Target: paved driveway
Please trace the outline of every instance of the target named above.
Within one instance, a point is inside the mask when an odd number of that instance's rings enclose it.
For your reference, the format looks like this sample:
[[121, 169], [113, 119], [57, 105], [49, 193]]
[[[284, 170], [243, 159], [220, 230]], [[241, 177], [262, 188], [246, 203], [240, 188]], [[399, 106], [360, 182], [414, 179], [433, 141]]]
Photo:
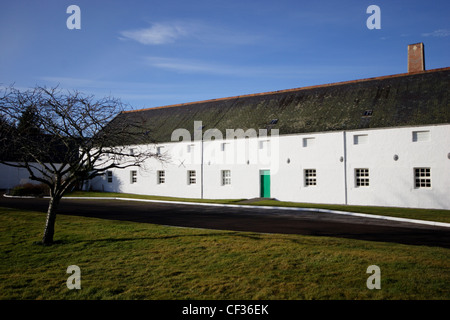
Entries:
[[[205, 206], [182, 204], [152, 203], [117, 200], [79, 200], [63, 199], [60, 205], [59, 214], [92, 217], [104, 219], [122, 220], [173, 226], [268, 233], [296, 234], [320, 236], [327, 236], [418, 245], [440, 246], [450, 248], [450, 228], [413, 224], [409, 223], [375, 219], [305, 211], [288, 211], [276, 209], [231, 208], [227, 207]], [[44, 199], [20, 199], [0, 197], [0, 206], [46, 212], [48, 200]]]

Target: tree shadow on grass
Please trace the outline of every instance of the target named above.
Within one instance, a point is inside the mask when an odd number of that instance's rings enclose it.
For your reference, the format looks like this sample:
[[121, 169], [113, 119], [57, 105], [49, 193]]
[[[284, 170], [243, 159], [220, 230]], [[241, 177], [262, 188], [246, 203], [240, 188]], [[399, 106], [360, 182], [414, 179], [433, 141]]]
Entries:
[[[152, 240], [165, 240], [181, 238], [198, 237], [211, 237], [234, 236], [238, 236], [255, 239], [259, 240], [257, 234], [252, 236], [248, 235], [244, 235], [238, 232], [234, 232], [229, 232], [206, 233], [196, 234], [188, 234], [166, 235], [159, 236], [139, 237], [133, 237], [111, 238], [87, 239], [75, 239], [77, 240], [65, 239], [55, 240], [52, 245], [64, 245], [82, 243], [93, 243], [112, 242], [110, 243], [119, 242], [135, 241]], [[32, 244], [39, 245], [43, 245], [41, 241], [36, 241]]]

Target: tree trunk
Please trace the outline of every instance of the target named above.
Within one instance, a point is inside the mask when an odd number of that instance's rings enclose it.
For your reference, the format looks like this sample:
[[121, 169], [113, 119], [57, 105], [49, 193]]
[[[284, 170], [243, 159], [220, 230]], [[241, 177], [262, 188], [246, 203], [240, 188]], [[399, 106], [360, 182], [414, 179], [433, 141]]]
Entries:
[[49, 204], [45, 228], [43, 236], [42, 241], [43, 244], [48, 245], [53, 243], [54, 229], [55, 225], [56, 215], [60, 200], [60, 198], [52, 196], [50, 199]]

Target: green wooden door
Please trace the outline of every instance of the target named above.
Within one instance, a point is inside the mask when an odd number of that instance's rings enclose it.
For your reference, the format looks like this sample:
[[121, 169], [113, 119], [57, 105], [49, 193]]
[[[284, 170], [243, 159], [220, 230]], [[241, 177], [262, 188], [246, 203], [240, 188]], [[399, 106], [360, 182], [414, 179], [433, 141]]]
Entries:
[[261, 197], [270, 198], [270, 170], [261, 170], [260, 173], [260, 195]]

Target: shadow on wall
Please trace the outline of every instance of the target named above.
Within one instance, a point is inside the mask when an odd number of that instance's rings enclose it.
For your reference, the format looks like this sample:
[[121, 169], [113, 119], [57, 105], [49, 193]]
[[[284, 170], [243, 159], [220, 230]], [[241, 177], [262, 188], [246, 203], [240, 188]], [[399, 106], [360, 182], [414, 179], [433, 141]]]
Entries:
[[107, 171], [101, 176], [95, 178], [89, 181], [85, 181], [83, 184], [82, 190], [89, 191], [113, 192], [122, 192], [122, 187], [123, 183], [120, 178], [114, 175], [113, 171]]

